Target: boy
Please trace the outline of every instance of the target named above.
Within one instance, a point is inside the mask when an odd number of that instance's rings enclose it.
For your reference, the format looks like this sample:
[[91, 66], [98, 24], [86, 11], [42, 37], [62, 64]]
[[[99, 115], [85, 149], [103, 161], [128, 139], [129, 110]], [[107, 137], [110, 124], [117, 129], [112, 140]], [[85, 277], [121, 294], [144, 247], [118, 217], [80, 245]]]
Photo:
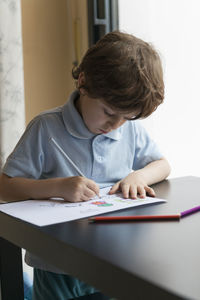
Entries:
[[[121, 190], [125, 198], [145, 197], [145, 195], [156, 196], [150, 185], [166, 178], [170, 171], [169, 164], [159, 151], [157, 147], [137, 120], [149, 116], [164, 100], [164, 88], [162, 68], [158, 54], [149, 44], [131, 35], [119, 32], [113, 32], [106, 35], [87, 51], [79, 67], [73, 70], [73, 76], [76, 81], [77, 90], [70, 97], [68, 102], [63, 106], [43, 113], [36, 117], [28, 126], [24, 134], [5, 164], [0, 180], [0, 193], [4, 200], [41, 199], [47, 199], [51, 197], [61, 197], [65, 200], [75, 202], [88, 200], [99, 193], [99, 187], [112, 186], [110, 194]], [[33, 300], [73, 299], [81, 296], [94, 294], [96, 290], [72, 277], [57, 270], [31, 254], [26, 253], [26, 262], [34, 267], [34, 287]], [[78, 176], [76, 165], [84, 176]], [[72, 160], [71, 164], [66, 156]]]

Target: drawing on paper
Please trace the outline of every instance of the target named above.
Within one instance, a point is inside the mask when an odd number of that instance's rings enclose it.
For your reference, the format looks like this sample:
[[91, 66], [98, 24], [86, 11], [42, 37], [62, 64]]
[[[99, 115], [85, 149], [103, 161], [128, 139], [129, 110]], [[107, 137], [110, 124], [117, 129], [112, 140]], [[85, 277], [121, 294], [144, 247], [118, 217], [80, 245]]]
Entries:
[[99, 207], [103, 207], [112, 206], [114, 205], [110, 203], [108, 203], [105, 201], [94, 201], [92, 202], [91, 203], [91, 204], [96, 205]]
[[25, 221], [39, 226], [43, 226], [90, 217], [96, 215], [110, 212], [132, 207], [136, 207], [140, 205], [166, 202], [166, 200], [162, 199], [146, 197], [145, 199], [124, 199], [121, 193], [110, 195], [109, 193], [110, 187], [108, 187], [100, 190], [100, 197], [97, 196], [92, 199], [88, 201], [80, 202], [66, 202], [62, 199], [58, 198], [54, 198], [47, 200], [29, 200], [17, 202], [2, 204], [0, 206], [0, 211], [4, 212]]

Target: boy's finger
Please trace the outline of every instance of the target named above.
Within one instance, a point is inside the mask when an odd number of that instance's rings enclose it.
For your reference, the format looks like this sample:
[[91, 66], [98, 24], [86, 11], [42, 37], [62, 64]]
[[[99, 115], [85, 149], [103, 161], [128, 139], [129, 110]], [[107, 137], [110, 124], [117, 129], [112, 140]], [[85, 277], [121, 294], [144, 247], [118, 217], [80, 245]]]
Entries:
[[138, 193], [140, 198], [145, 198], [146, 196], [146, 192], [144, 188], [145, 187], [138, 187]]
[[80, 199], [82, 202], [88, 201], [92, 198], [89, 197], [85, 194], [83, 194]]
[[131, 185], [130, 188], [130, 196], [132, 199], [136, 199], [137, 197], [137, 188], [136, 187]]
[[113, 194], [117, 192], [119, 189], [119, 184], [121, 183], [118, 182], [114, 185], [113, 185], [109, 192], [109, 194]]
[[129, 194], [130, 186], [129, 184], [122, 184], [121, 186], [121, 190], [124, 198], [129, 198]]
[[148, 187], [145, 188], [145, 189], [148, 195], [152, 197], [155, 197], [155, 192], [152, 188]]
[[93, 190], [87, 187], [86, 187], [84, 191], [84, 196], [87, 197], [87, 201], [88, 200], [96, 196], [96, 192]]
[[93, 191], [94, 191], [94, 192], [98, 197], [99, 195], [99, 186], [92, 180], [88, 180], [87, 184], [86, 184], [89, 189]]

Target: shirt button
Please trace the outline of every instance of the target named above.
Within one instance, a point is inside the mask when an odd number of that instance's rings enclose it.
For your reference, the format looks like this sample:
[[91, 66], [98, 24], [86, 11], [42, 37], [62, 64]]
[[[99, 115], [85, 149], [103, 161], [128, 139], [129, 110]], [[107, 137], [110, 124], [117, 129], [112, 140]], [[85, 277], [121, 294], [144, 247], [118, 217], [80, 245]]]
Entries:
[[102, 162], [100, 161], [102, 161], [102, 157], [100, 156], [98, 156], [98, 161]]

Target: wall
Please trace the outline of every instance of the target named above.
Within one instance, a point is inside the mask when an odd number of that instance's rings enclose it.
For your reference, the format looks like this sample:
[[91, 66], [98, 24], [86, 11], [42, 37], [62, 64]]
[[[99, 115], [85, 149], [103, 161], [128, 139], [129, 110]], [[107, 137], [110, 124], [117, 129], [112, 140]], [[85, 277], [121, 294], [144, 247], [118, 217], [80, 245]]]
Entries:
[[23, 37], [24, 71], [25, 94], [26, 114], [26, 122], [29, 122], [35, 115], [44, 110], [61, 105], [67, 100], [69, 94], [74, 88], [74, 84], [71, 75], [71, 71], [74, 61], [80, 58], [88, 47], [87, 22], [87, 0], [34, 0], [21, 0], [22, 6], [22, 23]]
[[[74, 83], [71, 76], [71, 70], [75, 61], [78, 62], [88, 47], [87, 18], [87, 0], [25, 0], [21, 0], [22, 12], [23, 51], [24, 61], [25, 108], [26, 110], [26, 124], [36, 115], [42, 111], [57, 106], [62, 105], [67, 99], [69, 94], [74, 88]], [[32, 278], [32, 269], [25, 264], [23, 264], [24, 269]]]
[[174, 1], [146, 0], [135, 1], [129, 0], [119, 0], [119, 7], [120, 29], [129, 32], [154, 44], [161, 54], [164, 68], [166, 92], [165, 101], [151, 117], [143, 122], [144, 125], [155, 140], [156, 140], [164, 154], [170, 162], [172, 167], [171, 177], [190, 175], [199, 176], [200, 156], [200, 141], [198, 132], [200, 127], [200, 121], [199, 114], [200, 108], [199, 81], [200, 59], [200, 39], [199, 35], [200, 21], [199, 15], [200, 5], [199, 0], [178, 0]]

